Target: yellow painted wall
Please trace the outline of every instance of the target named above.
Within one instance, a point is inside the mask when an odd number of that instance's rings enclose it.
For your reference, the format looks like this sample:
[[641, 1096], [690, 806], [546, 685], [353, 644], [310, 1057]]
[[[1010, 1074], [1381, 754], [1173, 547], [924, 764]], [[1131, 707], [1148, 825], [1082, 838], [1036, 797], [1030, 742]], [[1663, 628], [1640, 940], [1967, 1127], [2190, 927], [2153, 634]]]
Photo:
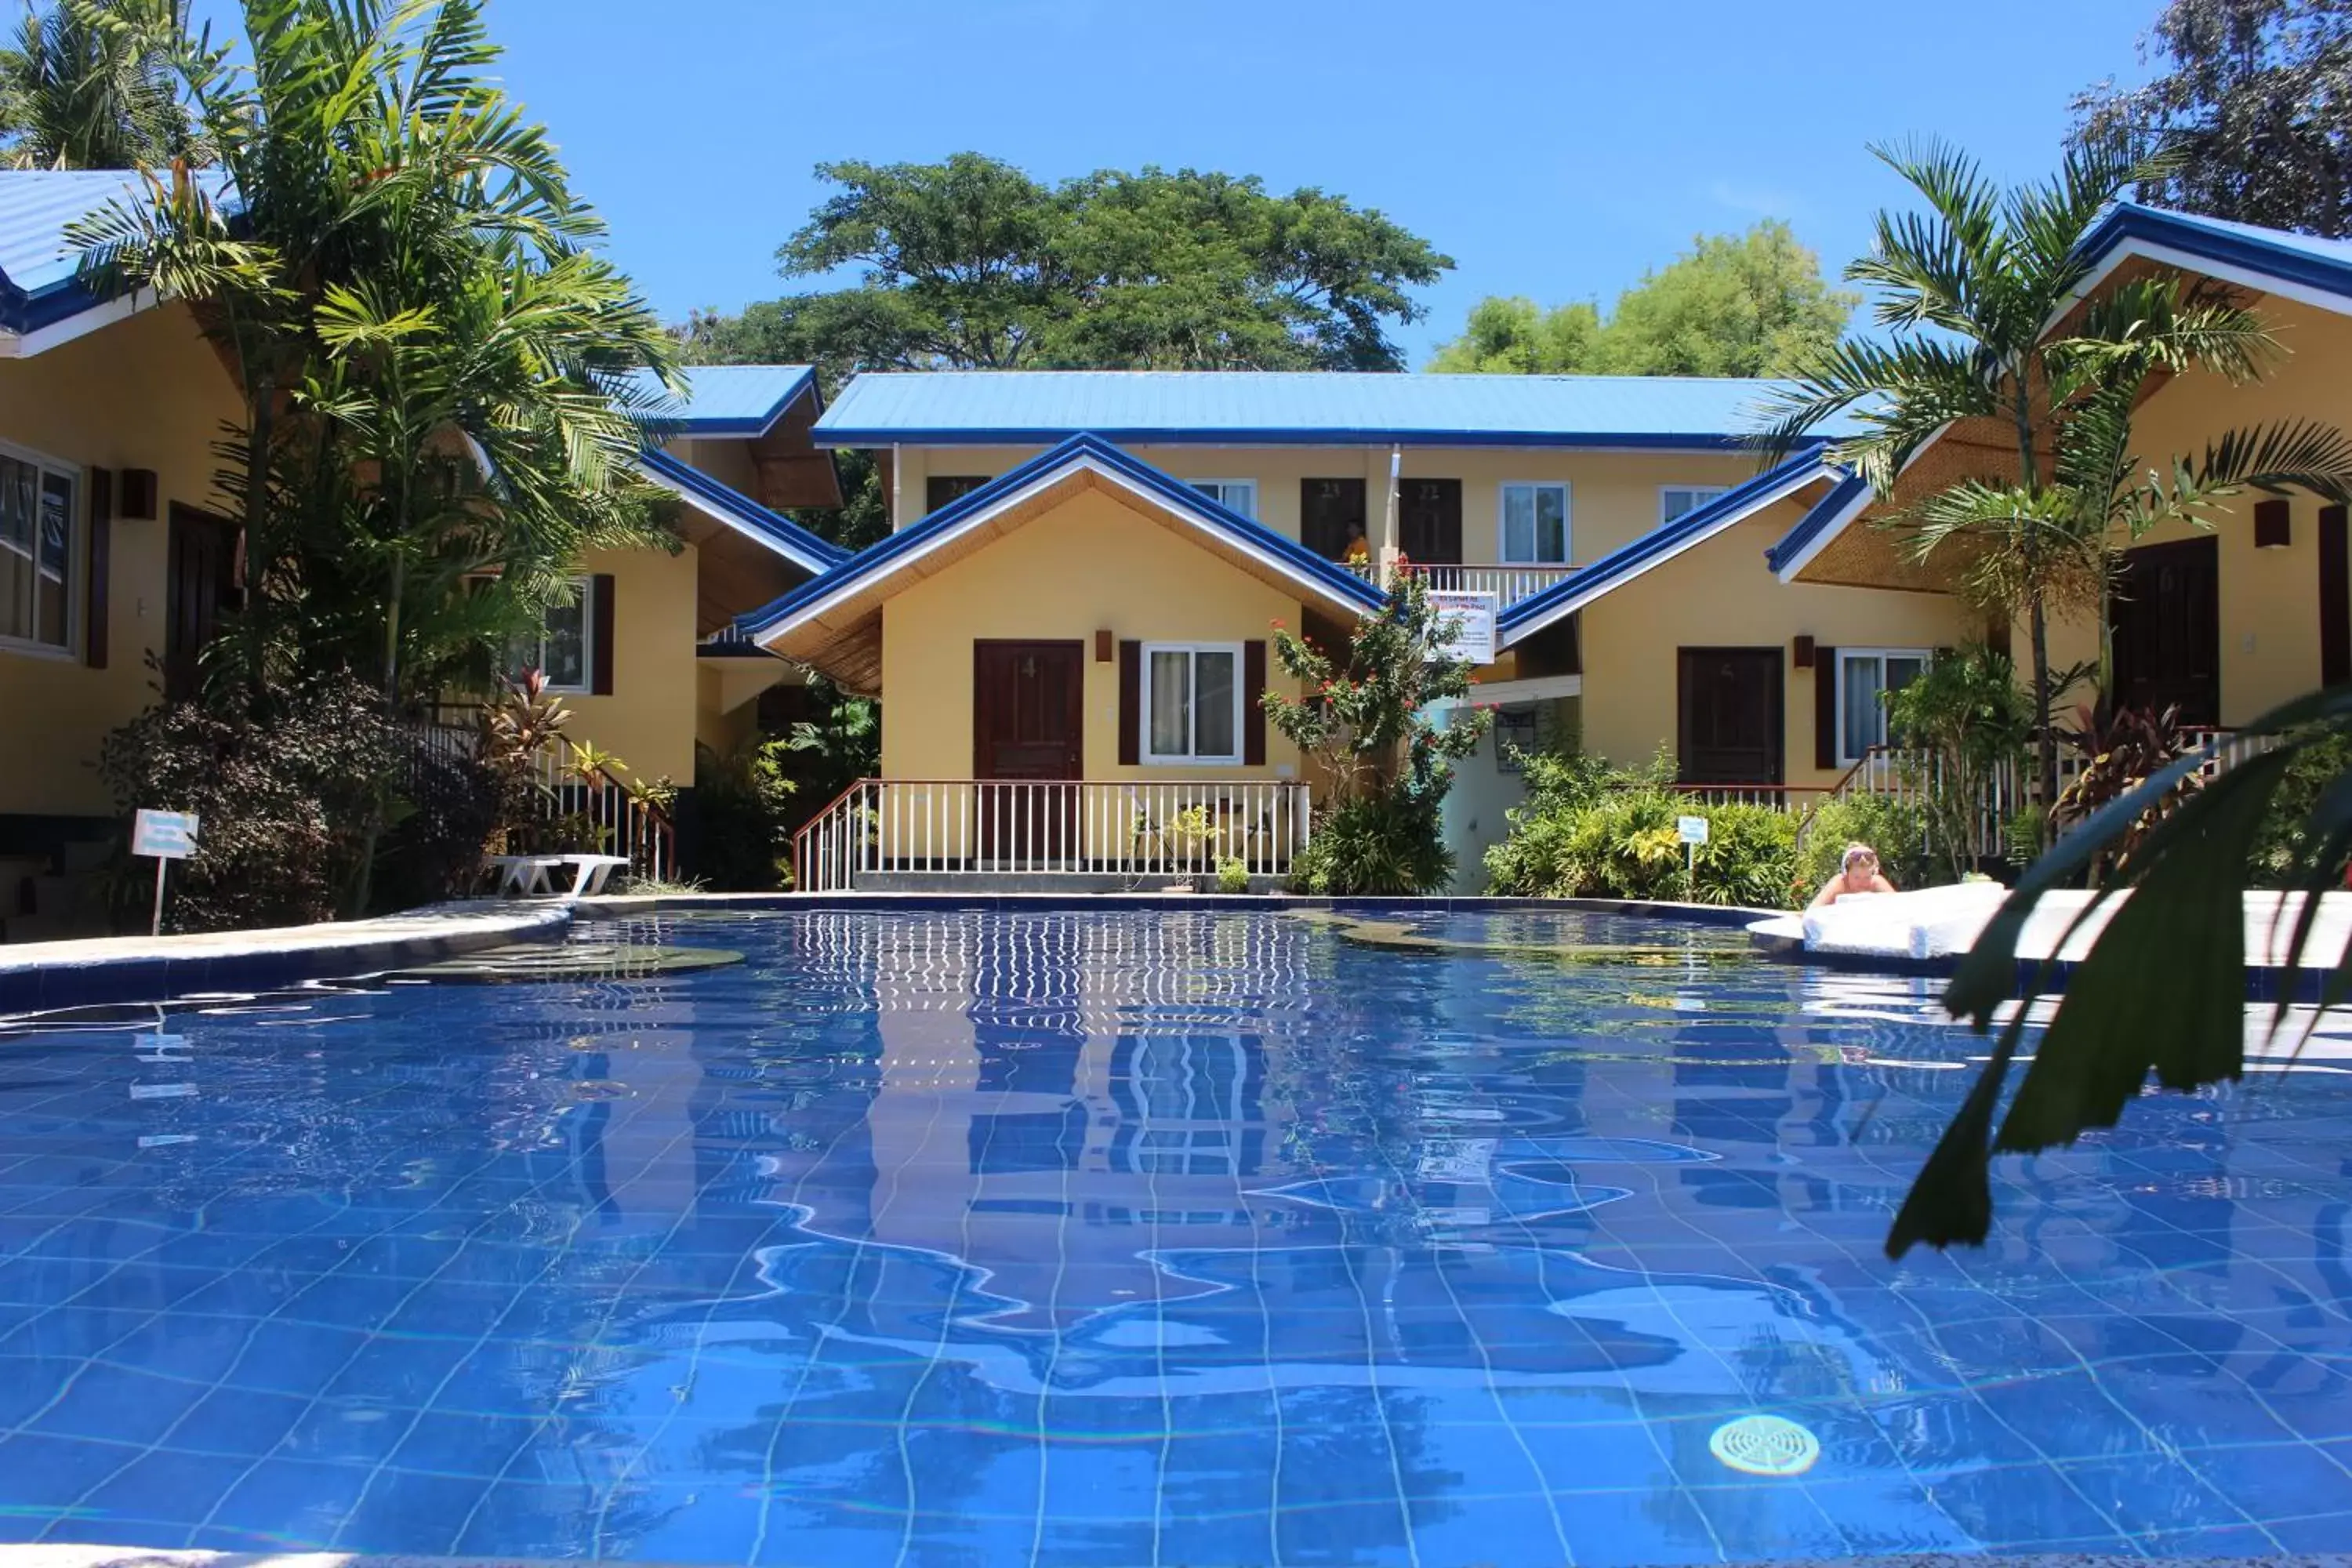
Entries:
[[1084, 774], [1089, 779], [1171, 779], [1297, 776], [1296, 750], [1270, 729], [1265, 767], [1120, 767], [1118, 763], [1118, 665], [1094, 660], [1094, 632], [1108, 628], [1118, 639], [1229, 641], [1265, 638], [1273, 619], [1297, 626], [1300, 604], [1182, 537], [1100, 493], [1088, 490], [891, 599], [884, 608], [883, 769], [887, 777], [913, 779], [967, 779], [973, 770], [972, 643], [982, 639], [1070, 639], [1085, 643]]
[[[1806, 634], [1831, 647], [1937, 647], [1956, 644], [1970, 635], [1976, 620], [1947, 595], [1775, 582], [1762, 554], [1802, 514], [1797, 505], [1783, 503], [1711, 539], [1612, 592], [1582, 613], [1582, 708], [1583, 748], [1623, 763], [1639, 763], [1676, 742], [1678, 650], [1682, 647], [1772, 647], [1787, 655], [1794, 637]], [[1815, 768], [1815, 674], [1783, 664], [1785, 783], [1795, 785], [1832, 784], [1839, 773]]]
[[[155, 521], [118, 520], [110, 527], [108, 668], [93, 670], [79, 661], [0, 646], [0, 722], [10, 747], [7, 765], [0, 770], [0, 815], [105, 816], [115, 808], [91, 768], [105, 733], [132, 718], [155, 697], [146, 655], [163, 652], [166, 625], [164, 589], [170, 503], [215, 508], [212, 443], [240, 410], [234, 383], [183, 308], [168, 306], [147, 311], [23, 361], [0, 362], [0, 439], [83, 468], [150, 468], [158, 475], [159, 501]], [[78, 616], [86, 595], [78, 582], [73, 596]]]
[[674, 556], [657, 550], [595, 551], [581, 564], [583, 573], [610, 573], [614, 577], [614, 689], [611, 696], [567, 695], [565, 701], [574, 713], [568, 733], [620, 757], [631, 777], [646, 782], [666, 776], [683, 785], [692, 782], [699, 701], [695, 651], [697, 552], [690, 545]]
[[[2252, 542], [2252, 508], [2262, 497], [2250, 493], [2215, 513], [2221, 627], [2221, 724], [2240, 727], [2274, 705], [2317, 688], [2321, 678], [2318, 630], [2317, 499], [2301, 492], [2290, 497], [2292, 542], [2287, 550], [2258, 551]], [[2345, 370], [2352, 364], [2352, 319], [2267, 297], [2257, 307], [2288, 353], [2261, 382], [2239, 387], [2210, 374], [2183, 377], [2160, 389], [2143, 405], [2135, 421], [2135, 448], [2145, 464], [2164, 464], [2178, 457], [2196, 458], [2224, 430], [2283, 421], [2318, 420], [2352, 434], [2352, 387]], [[2096, 623], [2089, 617], [2074, 617], [2053, 626], [2050, 641], [2053, 668], [2096, 657]], [[2195, 537], [2203, 531], [2178, 523], [2152, 532], [2144, 543]], [[2015, 630], [2015, 655], [2023, 669], [2028, 651], [2021, 617]]]
[[[1662, 486], [1676, 485], [1733, 486], [1757, 474], [1759, 464], [1751, 454], [1585, 452], [1568, 449], [1406, 447], [1402, 455], [1402, 477], [1459, 479], [1463, 483], [1463, 556], [1468, 564], [1501, 562], [1499, 486], [1506, 481], [1568, 481], [1570, 489], [1571, 562], [1585, 563], [1659, 524]], [[1258, 521], [1294, 539], [1299, 537], [1301, 481], [1309, 478], [1361, 478], [1366, 480], [1368, 527], [1376, 544], [1383, 528], [1389, 447], [1226, 447], [1171, 446], [1132, 447], [1133, 456], [1180, 479], [1255, 479], [1259, 487]], [[1038, 455], [1038, 447], [903, 447], [898, 525], [920, 520], [929, 474], [999, 475]]]

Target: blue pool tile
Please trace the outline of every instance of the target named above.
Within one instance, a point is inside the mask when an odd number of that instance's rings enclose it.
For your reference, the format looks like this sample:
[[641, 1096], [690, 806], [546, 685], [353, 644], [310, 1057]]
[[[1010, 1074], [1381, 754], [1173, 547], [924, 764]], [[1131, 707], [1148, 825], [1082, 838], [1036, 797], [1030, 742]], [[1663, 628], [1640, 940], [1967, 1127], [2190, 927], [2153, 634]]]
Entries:
[[82, 1500], [82, 1516], [101, 1526], [100, 1539], [117, 1539], [111, 1525], [123, 1520], [177, 1525], [183, 1533], [204, 1521], [222, 1498], [243, 1478], [251, 1461], [236, 1458], [157, 1450], [140, 1455]]

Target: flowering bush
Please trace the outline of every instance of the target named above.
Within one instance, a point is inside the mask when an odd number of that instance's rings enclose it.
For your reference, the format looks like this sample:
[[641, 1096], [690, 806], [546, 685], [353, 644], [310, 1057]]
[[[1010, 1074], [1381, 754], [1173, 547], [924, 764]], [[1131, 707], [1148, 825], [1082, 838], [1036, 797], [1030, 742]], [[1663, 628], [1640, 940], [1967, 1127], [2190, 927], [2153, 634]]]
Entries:
[[1300, 890], [1326, 894], [1402, 894], [1433, 891], [1450, 880], [1454, 861], [1443, 844], [1441, 810], [1455, 762], [1474, 752], [1491, 722], [1491, 707], [1457, 709], [1451, 722], [1433, 722], [1423, 710], [1469, 693], [1470, 665], [1444, 654], [1449, 618], [1434, 607], [1422, 578], [1401, 575], [1382, 612], [1358, 621], [1344, 663], [1275, 622], [1275, 654], [1307, 696], [1295, 698], [1271, 689], [1261, 700], [1270, 722], [1311, 761], [1328, 790], [1311, 839], [1292, 875]]

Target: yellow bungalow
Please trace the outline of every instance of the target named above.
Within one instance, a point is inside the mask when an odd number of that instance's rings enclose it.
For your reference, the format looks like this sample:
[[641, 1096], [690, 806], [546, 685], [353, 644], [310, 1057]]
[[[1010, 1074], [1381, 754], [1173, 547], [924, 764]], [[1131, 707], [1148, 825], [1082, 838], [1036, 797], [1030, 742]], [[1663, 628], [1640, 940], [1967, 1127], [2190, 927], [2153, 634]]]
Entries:
[[[2118, 704], [2155, 710], [2177, 705], [2183, 725], [2232, 731], [2291, 697], [2352, 679], [2352, 561], [2345, 507], [2298, 495], [2248, 499], [2210, 531], [2174, 523], [2129, 547], [2110, 605], [2113, 689]], [[2195, 458], [2227, 429], [2305, 420], [2352, 432], [2352, 393], [2340, 379], [2352, 356], [2352, 244], [2120, 203], [2084, 242], [2092, 268], [2081, 289], [2086, 297], [2116, 277], [2158, 267], [2210, 279], [2236, 289], [2288, 352], [2262, 381], [2242, 386], [2207, 373], [2168, 379], [2150, 395], [2135, 418], [2135, 449], [2149, 464]], [[1870, 524], [1887, 513], [1887, 502], [1849, 479], [1816, 506], [1772, 548], [1769, 564], [1782, 585], [1935, 589], [1944, 584], [1902, 555], [1895, 537]], [[1963, 421], [1914, 459], [1896, 500], [1973, 472], [1999, 479], [2016, 473], [2013, 437]], [[2053, 668], [2097, 658], [2096, 620], [2084, 615], [2053, 624], [2050, 639]], [[2016, 656], [2024, 662], [2024, 627], [2016, 627]]]
[[[1264, 877], [1281, 871], [1315, 784], [1258, 715], [1271, 621], [1336, 629], [1381, 600], [1369, 580], [1402, 563], [1444, 591], [1486, 596], [1495, 622], [1480, 698], [1501, 708], [1497, 741], [1461, 771], [1450, 826], [1468, 888], [1519, 792], [1503, 743], [1573, 734], [1587, 749], [1632, 763], [1668, 750], [1685, 782], [1775, 795], [1829, 786], [1884, 731], [1843, 726], [1811, 653], [1831, 647], [1852, 682], [1896, 680], [1970, 627], [1946, 596], [1773, 581], [1764, 552], [1840, 482], [1816, 446], [1764, 472], [1748, 441], [1768, 384], [1736, 380], [1304, 374], [974, 372], [857, 376], [814, 426], [818, 445], [876, 451], [888, 484], [893, 536], [741, 622], [757, 644], [883, 700], [882, 779], [811, 830], [803, 872], [814, 885], [903, 885], [981, 866], [1140, 879], [1234, 856]], [[1874, 700], [1854, 711], [1884, 724]]]
[[[195, 653], [238, 593], [235, 525], [215, 512], [215, 441], [241, 413], [234, 382], [184, 306], [148, 295], [98, 300], [79, 286], [64, 227], [129, 189], [136, 175], [107, 172], [0, 172], [0, 727], [13, 742], [0, 778], [0, 941], [88, 930], [83, 888], [121, 826], [93, 768], [103, 736], [195, 677]], [[576, 601], [551, 612], [537, 656], [573, 697], [574, 733], [625, 759], [637, 778], [692, 781], [697, 740], [720, 746], [750, 728], [761, 692], [796, 673], [721, 637], [733, 616], [840, 563], [844, 553], [776, 513], [778, 507], [839, 503], [832, 460], [808, 436], [821, 408], [814, 374], [804, 365], [695, 370], [688, 395], [640, 461], [646, 476], [677, 495], [680, 550], [604, 552], [583, 561]]]

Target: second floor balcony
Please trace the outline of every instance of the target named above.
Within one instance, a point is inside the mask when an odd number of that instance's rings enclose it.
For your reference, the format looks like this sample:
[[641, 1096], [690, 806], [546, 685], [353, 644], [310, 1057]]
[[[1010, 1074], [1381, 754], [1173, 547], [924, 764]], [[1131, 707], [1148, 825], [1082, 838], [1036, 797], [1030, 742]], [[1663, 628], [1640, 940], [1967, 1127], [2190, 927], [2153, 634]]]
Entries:
[[[1564, 563], [1447, 563], [1410, 562], [1404, 568], [1425, 582], [1434, 591], [1484, 593], [1495, 595], [1498, 610], [1531, 597], [1570, 579], [1580, 568]], [[1354, 570], [1370, 578], [1373, 570], [1368, 563], [1349, 563]]]

